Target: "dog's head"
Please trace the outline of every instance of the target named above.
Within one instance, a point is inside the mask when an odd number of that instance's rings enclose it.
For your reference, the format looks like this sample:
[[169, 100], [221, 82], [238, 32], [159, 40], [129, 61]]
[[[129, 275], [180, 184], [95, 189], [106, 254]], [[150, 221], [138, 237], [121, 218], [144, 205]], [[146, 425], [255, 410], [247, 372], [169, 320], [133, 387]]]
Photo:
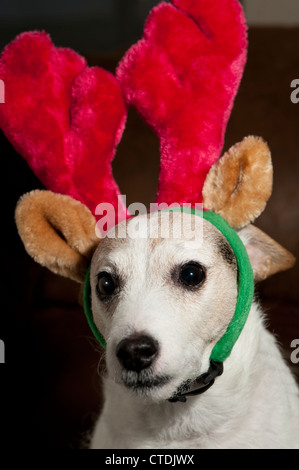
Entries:
[[[237, 265], [233, 251], [222, 234], [210, 223], [194, 215], [177, 213], [161, 212], [137, 217], [126, 223], [126, 238], [102, 239], [92, 259], [90, 277], [92, 296], [92, 310], [95, 323], [107, 341], [107, 366], [110, 377], [141, 395], [148, 395], [153, 399], [168, 399], [189, 380], [193, 380], [208, 368], [210, 354], [215, 344], [224, 333], [234, 313], [237, 294]], [[139, 237], [129, 231], [137, 222], [142, 228]]]
[[[35, 259], [55, 272], [83, 283], [90, 263], [91, 300], [93, 321], [107, 343], [106, 353], [108, 374], [112, 379], [141, 396], [146, 396], [155, 401], [169, 398], [188, 383], [207, 370], [211, 351], [225, 332], [234, 314], [238, 292], [238, 266], [234, 250], [222, 232], [208, 220], [191, 213], [160, 211], [138, 216], [122, 222], [113, 231], [113, 236], [108, 232], [106, 237], [99, 239], [95, 234], [96, 220], [85, 206], [69, 197], [42, 191], [35, 191], [22, 198], [17, 207], [16, 218], [19, 231], [27, 250]], [[256, 280], [264, 279], [275, 272], [289, 268], [294, 262], [292, 255], [249, 222], [263, 210], [272, 184], [272, 170], [268, 148], [262, 140], [250, 138], [235, 146], [210, 170], [204, 190], [205, 200], [235, 228], [246, 247]], [[259, 171], [258, 159], [263, 163], [259, 170], [268, 174], [259, 190], [255, 188], [255, 199], [244, 197]], [[237, 170], [230, 186], [221, 184], [233, 160]], [[216, 185], [218, 197], [213, 201]]]
[[[149, 397], [153, 400], [166, 400], [208, 369], [211, 352], [215, 345], [224, 334], [234, 314], [238, 292], [238, 272], [235, 254], [222, 233], [208, 221], [194, 215], [164, 212], [139, 217], [139, 223], [143, 228], [141, 237], [130, 236], [130, 226], [138, 221], [133, 219], [127, 223], [126, 238], [114, 239], [105, 238], [99, 245], [92, 259], [90, 277], [92, 296], [92, 307], [94, 322], [107, 341], [107, 352], [106, 359], [109, 376], [116, 382], [122, 384], [137, 394]], [[291, 263], [291, 256], [281, 247], [269, 238], [265, 245], [264, 233], [253, 227], [247, 227], [240, 235], [246, 244], [252, 260], [256, 278], [267, 277], [264, 268], [266, 263], [274, 269], [286, 268], [286, 263]], [[164, 224], [170, 229], [170, 237], [160, 237]], [[181, 235], [183, 226], [190, 227]], [[257, 245], [262, 248], [259, 253], [256, 249]], [[147, 237], [143, 232], [147, 225]]]

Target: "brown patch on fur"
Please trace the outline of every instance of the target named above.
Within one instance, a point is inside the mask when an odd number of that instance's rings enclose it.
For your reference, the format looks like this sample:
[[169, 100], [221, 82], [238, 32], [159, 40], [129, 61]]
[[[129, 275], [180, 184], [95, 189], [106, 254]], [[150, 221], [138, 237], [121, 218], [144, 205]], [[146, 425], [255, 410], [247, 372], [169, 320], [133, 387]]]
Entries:
[[70, 197], [54, 193], [50, 191], [32, 191], [21, 198], [16, 206], [15, 218], [19, 234], [28, 253], [39, 263], [56, 273], [79, 282], [83, 282], [87, 269], [88, 263], [99, 241], [95, 234], [95, 219], [87, 207]]
[[236, 229], [240, 229], [258, 217], [264, 209], [267, 201], [271, 195], [273, 174], [270, 151], [266, 143], [260, 138], [251, 136], [244, 139], [242, 142], [235, 145], [212, 167], [207, 176], [204, 187], [203, 192], [204, 203], [205, 207], [221, 215], [230, 225]]
[[235, 255], [230, 245], [227, 240], [223, 237], [219, 237], [217, 241], [217, 246], [220, 253], [223, 258], [233, 269], [237, 269], [237, 263]]

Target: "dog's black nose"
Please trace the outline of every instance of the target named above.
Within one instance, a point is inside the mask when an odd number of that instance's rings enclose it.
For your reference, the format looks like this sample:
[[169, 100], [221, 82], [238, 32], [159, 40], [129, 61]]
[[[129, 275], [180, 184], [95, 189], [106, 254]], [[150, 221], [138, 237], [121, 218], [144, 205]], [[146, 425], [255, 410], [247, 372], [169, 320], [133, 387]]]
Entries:
[[134, 371], [139, 372], [144, 369], [149, 367], [153, 362], [158, 352], [158, 342], [151, 337], [146, 335], [134, 334], [122, 340], [119, 344], [117, 348], [116, 353], [118, 359], [125, 369]]

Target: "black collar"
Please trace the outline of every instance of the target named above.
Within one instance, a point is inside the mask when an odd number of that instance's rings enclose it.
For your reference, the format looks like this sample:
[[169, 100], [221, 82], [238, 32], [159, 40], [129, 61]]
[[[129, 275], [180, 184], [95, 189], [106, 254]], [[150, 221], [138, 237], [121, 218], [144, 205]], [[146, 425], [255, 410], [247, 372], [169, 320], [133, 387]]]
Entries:
[[[202, 374], [193, 381], [188, 381], [183, 384], [168, 400], [170, 402], [175, 402], [179, 401], [182, 402], [186, 402], [188, 396], [192, 396], [202, 394], [212, 386], [214, 382], [216, 377], [221, 375], [223, 372], [223, 363], [210, 360], [210, 365], [208, 371]], [[199, 387], [192, 390], [189, 389], [194, 386]]]

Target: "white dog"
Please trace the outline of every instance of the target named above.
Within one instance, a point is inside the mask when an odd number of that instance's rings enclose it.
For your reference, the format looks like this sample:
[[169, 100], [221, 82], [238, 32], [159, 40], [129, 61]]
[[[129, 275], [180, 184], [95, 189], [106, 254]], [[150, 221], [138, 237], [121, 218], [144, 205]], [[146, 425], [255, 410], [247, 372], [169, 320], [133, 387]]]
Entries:
[[[299, 448], [299, 396], [296, 384], [282, 357], [274, 338], [265, 327], [262, 312], [257, 303], [253, 302], [246, 324], [228, 359], [224, 363], [224, 372], [207, 391], [197, 396], [189, 396], [186, 402], [169, 402], [178, 392], [196, 386], [193, 381], [208, 370], [211, 351], [228, 326], [234, 311], [237, 295], [237, 273], [235, 256], [223, 235], [209, 222], [190, 214], [195, 232], [202, 233], [202, 237], [193, 237], [188, 232], [184, 238], [175, 236], [181, 228], [182, 214], [172, 214], [170, 226], [173, 236], [169, 238], [159, 237], [159, 229], [170, 213], [159, 213], [139, 217], [148, 219], [148, 237], [127, 237], [118, 239], [104, 238], [93, 256], [91, 268], [92, 307], [95, 323], [107, 341], [107, 376], [104, 380], [105, 394], [104, 408], [95, 428], [91, 443], [91, 448]], [[262, 254], [255, 249], [261, 232], [250, 226], [238, 232], [248, 250], [257, 278]], [[267, 247], [263, 239], [264, 258], [271, 253], [273, 263], [282, 256], [271, 242]]]
[[90, 446], [96, 448], [299, 448], [299, 396], [296, 384], [280, 353], [274, 338], [266, 329], [260, 307], [253, 300], [253, 277], [259, 281], [294, 264], [294, 256], [250, 223], [262, 212], [272, 189], [272, 168], [269, 149], [261, 139], [249, 137], [232, 148], [209, 171], [203, 190], [204, 203], [210, 210], [203, 213], [160, 211], [135, 217], [116, 225], [115, 236], [99, 239], [95, 234], [96, 220], [87, 207], [70, 197], [45, 191], [35, 191], [22, 197], [16, 209], [16, 222], [27, 251], [40, 263], [55, 272], [85, 283], [84, 302], [88, 320], [97, 338], [106, 342], [107, 375], [104, 379], [105, 401], [101, 416], [95, 426]]

